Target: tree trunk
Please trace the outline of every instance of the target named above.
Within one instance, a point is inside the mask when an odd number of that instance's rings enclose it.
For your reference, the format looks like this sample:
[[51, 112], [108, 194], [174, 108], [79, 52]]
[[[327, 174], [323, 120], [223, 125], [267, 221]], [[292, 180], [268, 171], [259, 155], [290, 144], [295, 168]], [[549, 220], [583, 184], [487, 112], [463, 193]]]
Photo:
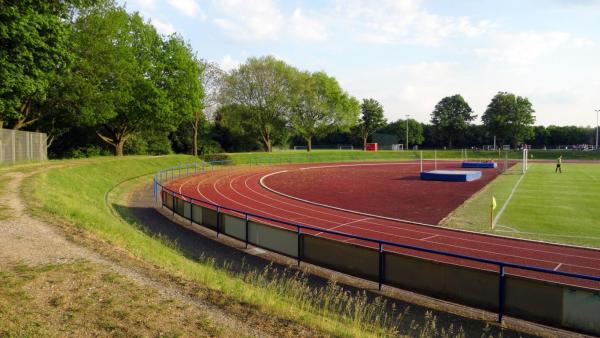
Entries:
[[309, 138], [305, 138], [307, 142], [307, 152], [310, 152], [312, 149], [312, 137], [307, 137]]
[[115, 146], [114, 152], [115, 150], [115, 156], [119, 156], [120, 157], [124, 155], [123, 153], [124, 143], [125, 145], [125, 140], [126, 139], [122, 138], [116, 142], [114, 148]]
[[0, 120], [0, 129], [2, 129], [4, 124], [4, 121], [2, 120]]
[[120, 130], [116, 131], [110, 128], [105, 126], [105, 128], [111, 136], [107, 136], [103, 135], [99, 132], [95, 132], [103, 141], [113, 146], [114, 150], [114, 156], [123, 156], [123, 151], [124, 145], [126, 141], [132, 134], [132, 133], [124, 128]]
[[193, 135], [192, 153], [194, 157], [197, 157], [198, 155], [198, 148], [197, 144], [198, 138], [198, 120], [195, 119], [192, 123]]
[[265, 132], [262, 136], [264, 145], [266, 152], [272, 152], [272, 143], [270, 138], [270, 134], [269, 132]]
[[22, 104], [20, 108], [21, 117], [17, 120], [12, 128], [12, 129], [16, 130], [20, 130], [20, 129], [25, 127], [25, 126], [29, 125], [38, 120], [37, 118], [28, 120], [30, 114], [31, 108], [31, 101], [27, 100]]
[[368, 135], [367, 136], [363, 136], [363, 151], [366, 151]]

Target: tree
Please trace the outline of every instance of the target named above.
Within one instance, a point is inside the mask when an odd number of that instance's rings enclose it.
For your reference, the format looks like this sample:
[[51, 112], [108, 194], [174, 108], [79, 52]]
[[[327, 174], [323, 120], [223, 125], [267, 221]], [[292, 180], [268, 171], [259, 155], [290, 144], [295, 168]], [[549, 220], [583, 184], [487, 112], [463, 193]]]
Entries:
[[225, 104], [237, 104], [248, 111], [249, 125], [260, 137], [265, 151], [271, 152], [274, 141], [285, 134], [286, 118], [290, 110], [290, 77], [294, 69], [282, 61], [278, 60], [271, 56], [257, 58], [251, 57], [237, 69], [233, 70], [229, 75], [225, 77], [223, 92], [223, 99]]
[[382, 127], [386, 124], [386, 120], [383, 114], [384, 110], [382, 106], [379, 102], [374, 99], [368, 98], [370, 99], [364, 99], [360, 107], [361, 109], [362, 116], [357, 128], [358, 133], [362, 140], [363, 144], [363, 150], [366, 150], [366, 144], [369, 136], [373, 134], [377, 130]]
[[191, 120], [192, 130], [192, 152], [194, 156], [198, 156], [198, 132], [200, 122], [203, 116], [204, 100], [203, 75], [206, 70], [202, 64], [191, 51], [191, 47], [187, 44], [178, 36], [171, 36], [165, 44], [165, 52], [167, 63], [165, 69], [169, 71], [168, 73], [163, 73], [164, 81], [164, 87], [173, 106], [175, 116], [185, 117], [186, 120]]
[[312, 138], [323, 136], [334, 130], [344, 131], [355, 125], [358, 117], [359, 109], [358, 101], [343, 91], [335, 78], [329, 76], [323, 72], [310, 73], [306, 72], [296, 72], [290, 94], [292, 98], [289, 120], [291, 126], [307, 143], [307, 151], [312, 151]]
[[36, 112], [31, 110], [33, 105], [44, 101], [46, 97], [46, 92], [53, 76], [59, 71], [67, 66], [71, 57], [69, 49], [69, 21], [76, 5], [81, 5], [84, 1], [71, 0], [55, 1], [9, 0], [1, 0], [0, 6], [0, 129], [6, 121], [12, 122], [12, 128], [20, 129], [36, 121], [39, 117]]
[[[402, 119], [398, 119], [397, 121], [393, 122], [382, 128], [377, 131], [380, 133], [396, 135], [398, 139], [404, 142], [406, 138], [406, 127], [407, 121]], [[408, 140], [409, 144], [419, 145], [424, 142], [423, 129], [423, 125], [415, 120], [413, 119], [408, 119]]]
[[128, 14], [123, 8], [110, 6], [96, 8], [79, 17], [74, 26], [73, 46], [76, 57], [75, 63], [67, 84], [66, 94], [74, 98], [74, 108], [77, 112], [78, 122], [83, 125], [94, 126], [99, 137], [114, 148], [115, 155], [122, 155], [125, 142], [133, 135], [141, 131], [156, 130], [161, 132], [175, 130], [185, 116], [199, 106], [201, 97], [201, 87], [198, 86], [199, 74], [194, 68], [193, 55], [188, 46], [175, 36], [171, 36], [165, 41], [150, 24], [145, 23], [138, 13]]
[[204, 90], [204, 94], [202, 102], [202, 109], [194, 111], [191, 121], [192, 133], [192, 152], [194, 156], [198, 156], [198, 135], [200, 123], [202, 119], [213, 120], [210, 115], [215, 111], [219, 102], [220, 91], [222, 87], [222, 82], [225, 74], [218, 66], [216, 63], [200, 60], [199, 64], [201, 71], [200, 79]]
[[461, 95], [455, 95], [443, 98], [435, 107], [433, 112], [431, 114], [431, 123], [434, 125], [437, 135], [442, 142], [452, 148], [453, 143], [456, 139], [461, 137], [467, 129], [470, 121], [474, 120], [476, 116], [468, 104]]
[[532, 126], [535, 121], [534, 112], [532, 105], [528, 99], [511, 93], [503, 92], [498, 92], [492, 99], [485, 112], [482, 117], [483, 123], [491, 134], [496, 136], [499, 144], [508, 142], [515, 147], [534, 136]]

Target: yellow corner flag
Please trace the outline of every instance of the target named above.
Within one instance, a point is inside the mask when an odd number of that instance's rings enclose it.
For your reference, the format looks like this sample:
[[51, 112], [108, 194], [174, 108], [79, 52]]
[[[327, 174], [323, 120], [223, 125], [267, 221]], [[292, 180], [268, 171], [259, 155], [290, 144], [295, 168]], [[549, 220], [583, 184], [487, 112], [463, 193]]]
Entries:
[[495, 197], [496, 196], [492, 196], [491, 208], [490, 213], [490, 227], [492, 231], [494, 228], [494, 210], [495, 210], [497, 206], [497, 203]]

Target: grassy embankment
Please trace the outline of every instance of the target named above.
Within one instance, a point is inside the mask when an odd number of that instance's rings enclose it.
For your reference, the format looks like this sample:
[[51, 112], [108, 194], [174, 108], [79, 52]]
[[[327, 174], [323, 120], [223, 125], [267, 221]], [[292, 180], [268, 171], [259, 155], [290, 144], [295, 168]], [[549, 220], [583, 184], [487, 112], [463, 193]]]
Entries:
[[490, 233], [490, 207], [492, 195], [496, 197], [498, 204], [496, 212], [500, 213], [514, 188], [518, 184], [509, 203], [497, 220], [493, 233], [523, 238], [594, 247], [600, 247], [600, 209], [598, 200], [600, 196], [600, 164], [586, 164], [564, 163], [562, 174], [556, 174], [554, 164], [546, 163], [531, 163], [526, 175], [501, 175], [458, 209], [443, 223], [447, 226]]
[[[309, 326], [327, 334], [338, 336], [378, 336], [396, 333], [401, 324], [411, 327], [410, 335], [430, 335], [435, 328], [435, 318], [423, 318], [422, 323], [403, 323], [402, 314], [390, 314], [384, 310], [390, 307], [381, 300], [369, 302], [365, 294], [350, 294], [334, 284], [321, 288], [312, 288], [302, 274], [289, 274], [285, 277], [271, 278], [269, 273], [262, 271], [240, 275], [235, 274], [215, 265], [212, 260], [198, 261], [186, 257], [174, 244], [146, 233], [141, 228], [114, 215], [105, 201], [107, 192], [121, 182], [180, 163], [191, 162], [193, 158], [185, 156], [166, 156], [157, 158], [138, 157], [90, 160], [89, 163], [57, 169], [51, 169], [34, 177], [27, 182], [25, 190], [33, 201], [41, 205], [37, 212], [47, 213], [68, 221], [71, 225], [95, 235], [115, 246], [124, 249], [136, 258], [149, 262], [175, 276], [197, 284], [199, 288], [198, 295], [217, 292], [222, 302], [232, 302], [253, 308], [262, 313]], [[451, 336], [462, 334], [460, 330]]]
[[[243, 153], [226, 153], [215, 157], [230, 160], [235, 164], [284, 163], [316, 162], [339, 161], [372, 160], [420, 160], [422, 152], [423, 160], [444, 159], [459, 159], [463, 158], [462, 150], [429, 150], [417, 151], [413, 150], [403, 151], [389, 151], [367, 152], [360, 150], [315, 150], [308, 152], [301, 150], [292, 150], [278, 151], [270, 153], [259, 152]], [[600, 160], [600, 152], [594, 152], [550, 150], [546, 151], [542, 150], [530, 150], [530, 158], [534, 160], [554, 160], [561, 154], [565, 160]], [[497, 160], [505, 158], [505, 152], [476, 150], [467, 150], [467, 158], [475, 160]], [[522, 158], [522, 152], [515, 150], [508, 152], [508, 159], [518, 160]]]

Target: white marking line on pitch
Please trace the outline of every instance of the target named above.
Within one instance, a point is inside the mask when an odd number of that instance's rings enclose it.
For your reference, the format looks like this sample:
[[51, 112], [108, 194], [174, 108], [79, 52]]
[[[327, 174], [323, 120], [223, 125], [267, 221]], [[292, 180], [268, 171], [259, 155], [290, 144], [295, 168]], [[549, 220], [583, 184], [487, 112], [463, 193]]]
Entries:
[[429, 236], [424, 238], [418, 239], [422, 241], [428, 241], [426, 240], [432, 239], [439, 236], [439, 235], [436, 234], [436, 235]]
[[525, 176], [526, 174], [525, 172], [519, 179], [513, 188], [509, 196], [501, 209], [496, 216], [493, 221], [493, 225], [495, 225], [500, 218], [503, 213], [510, 202], [519, 185]]
[[559, 263], [554, 269], [554, 271], [559, 271], [557, 270], [561, 267], [563, 263]]
[[[333, 230], [339, 228], [343, 226], [348, 225], [359, 222], [364, 221], [371, 219], [372, 218], [368, 217], [366, 218], [358, 219], [356, 220], [340, 224], [331, 228], [325, 229], [328, 230]], [[317, 236], [323, 234], [323, 232], [319, 232], [314, 235]]]

